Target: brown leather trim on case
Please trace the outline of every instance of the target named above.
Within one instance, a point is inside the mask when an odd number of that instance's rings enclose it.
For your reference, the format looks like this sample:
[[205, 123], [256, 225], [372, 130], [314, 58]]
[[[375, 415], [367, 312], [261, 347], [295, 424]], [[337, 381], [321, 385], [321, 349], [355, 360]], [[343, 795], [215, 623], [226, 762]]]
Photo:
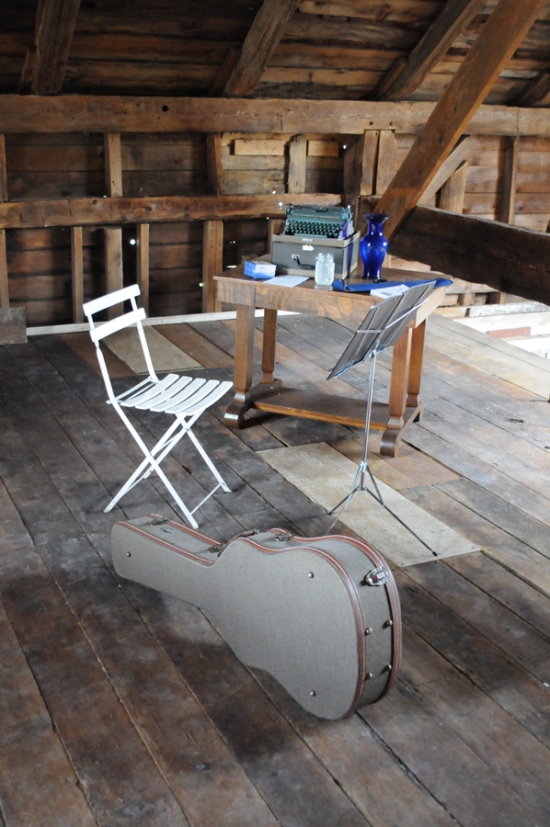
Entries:
[[[199, 557], [193, 553], [180, 548], [165, 540], [149, 533], [141, 528], [137, 527], [126, 521], [120, 521], [115, 524], [125, 527], [135, 533], [147, 538], [157, 544], [161, 545], [182, 556], [195, 561], [206, 567], [213, 565], [215, 561], [209, 561]], [[202, 539], [203, 535], [198, 535]], [[197, 532], [191, 532], [195, 534]]]
[[396, 583], [390, 568], [381, 554], [372, 546], [365, 541], [343, 535], [327, 535], [322, 537], [308, 538], [302, 538], [310, 542], [317, 540], [332, 538], [347, 542], [354, 545], [366, 554], [369, 559], [377, 565], [384, 565], [390, 576], [389, 580], [385, 587], [387, 592], [392, 622], [392, 669], [385, 687], [378, 700], [383, 698], [395, 684], [401, 663], [402, 645], [402, 634], [400, 600]]
[[[194, 536], [212, 545], [216, 545], [219, 541], [213, 539], [193, 529], [181, 524], [171, 520], [167, 520], [167, 524], [183, 532]], [[149, 517], [153, 517], [156, 519], [165, 519], [160, 515], [145, 515]]]

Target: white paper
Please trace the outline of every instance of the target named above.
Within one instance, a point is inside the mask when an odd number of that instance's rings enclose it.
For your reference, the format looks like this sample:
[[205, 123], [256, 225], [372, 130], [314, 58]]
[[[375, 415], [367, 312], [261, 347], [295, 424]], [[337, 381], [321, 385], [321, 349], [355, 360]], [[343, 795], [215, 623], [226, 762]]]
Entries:
[[297, 286], [303, 282], [308, 280], [309, 276], [303, 276], [285, 275], [283, 276], [277, 276], [269, 280], [270, 285], [275, 285], [291, 287]]
[[371, 297], [378, 297], [384, 299], [403, 294], [408, 291], [409, 287], [405, 285], [399, 284], [398, 285], [390, 286], [378, 289], [378, 288], [371, 291]]

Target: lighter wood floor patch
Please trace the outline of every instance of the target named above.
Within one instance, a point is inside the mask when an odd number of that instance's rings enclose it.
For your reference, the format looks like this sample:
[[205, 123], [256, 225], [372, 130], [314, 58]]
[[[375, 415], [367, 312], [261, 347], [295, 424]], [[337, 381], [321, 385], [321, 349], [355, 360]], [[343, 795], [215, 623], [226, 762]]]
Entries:
[[[455, 531], [417, 506], [378, 478], [377, 483], [387, 508], [385, 508], [366, 492], [357, 494], [340, 519], [344, 524], [373, 545], [392, 562], [401, 567], [478, 551], [479, 547], [471, 543]], [[350, 490], [358, 465], [325, 443], [316, 444], [269, 450], [260, 452], [269, 465], [310, 498], [328, 510], [332, 509]], [[327, 517], [327, 528], [331, 523]]]
[[[201, 366], [197, 361], [183, 351], [152, 327], [145, 327], [144, 330], [155, 370], [159, 372], [185, 370], [200, 368]], [[109, 349], [120, 359], [124, 362], [137, 374], [147, 373], [147, 368], [136, 328], [126, 328], [108, 337], [105, 342]]]

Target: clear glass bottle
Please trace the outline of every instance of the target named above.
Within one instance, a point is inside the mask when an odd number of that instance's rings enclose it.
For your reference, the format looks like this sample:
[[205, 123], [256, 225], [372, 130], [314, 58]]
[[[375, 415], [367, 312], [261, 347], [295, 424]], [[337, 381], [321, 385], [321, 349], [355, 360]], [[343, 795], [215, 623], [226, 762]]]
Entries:
[[315, 284], [322, 286], [328, 286], [332, 285], [334, 279], [335, 267], [334, 256], [330, 253], [319, 253], [316, 258], [315, 267]]

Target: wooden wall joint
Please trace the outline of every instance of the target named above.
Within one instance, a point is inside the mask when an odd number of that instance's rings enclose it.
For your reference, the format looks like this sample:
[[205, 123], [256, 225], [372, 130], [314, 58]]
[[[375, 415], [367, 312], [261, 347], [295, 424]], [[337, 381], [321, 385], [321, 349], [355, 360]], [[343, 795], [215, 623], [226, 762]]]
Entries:
[[[106, 294], [123, 288], [123, 269], [122, 228], [105, 228], [104, 234], [105, 286]], [[105, 177], [107, 194], [109, 198], [123, 197], [121, 137], [119, 133], [105, 133], [104, 138], [105, 162]], [[121, 304], [107, 309], [108, 319], [120, 315], [123, 309]]]
[[83, 256], [83, 232], [80, 226], [71, 227], [71, 258], [72, 292], [73, 321], [81, 324], [84, 320], [83, 308], [84, 296], [84, 279]]
[[[0, 232], [0, 308], [5, 309], [9, 309], [10, 305], [6, 239], [6, 232], [3, 228]], [[0, 202], [8, 201], [7, 171], [4, 134], [0, 134]]]
[[202, 277], [202, 306], [203, 312], [218, 312], [222, 308], [217, 296], [217, 287], [214, 277], [222, 272], [223, 266], [223, 240], [224, 226], [221, 220], [204, 221], [203, 228], [203, 254]]
[[139, 224], [137, 227], [137, 263], [136, 268], [137, 282], [141, 291], [140, 304], [149, 315], [150, 289], [150, 224]]
[[287, 186], [287, 193], [305, 193], [306, 187], [307, 142], [305, 135], [296, 135], [291, 140], [289, 146], [289, 160]]

